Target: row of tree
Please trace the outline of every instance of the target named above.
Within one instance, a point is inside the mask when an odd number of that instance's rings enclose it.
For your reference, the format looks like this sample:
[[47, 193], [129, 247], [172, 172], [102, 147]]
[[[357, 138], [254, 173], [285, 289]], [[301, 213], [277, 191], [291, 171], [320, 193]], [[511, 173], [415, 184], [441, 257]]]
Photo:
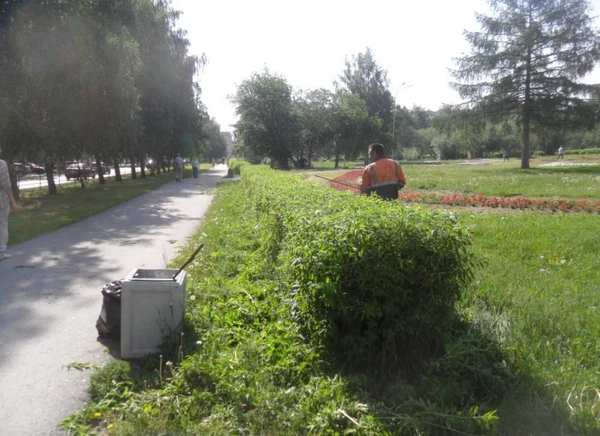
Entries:
[[415, 106], [412, 110], [397, 105], [390, 91], [387, 73], [374, 59], [369, 49], [347, 60], [333, 91], [323, 89], [295, 92], [284, 78], [265, 70], [250, 77], [241, 84], [232, 100], [240, 118], [236, 126], [237, 152], [251, 159], [267, 157], [280, 168], [287, 169], [291, 165], [302, 167], [318, 157], [335, 158], [336, 167], [340, 158], [353, 159], [364, 155], [367, 143], [378, 141], [387, 144], [392, 153], [409, 158], [428, 155], [439, 158], [454, 158], [467, 155], [482, 156], [504, 149], [521, 154], [521, 168], [529, 168], [529, 159], [533, 149], [551, 153], [561, 145], [575, 148], [600, 146], [600, 86], [580, 82], [600, 62], [600, 36], [589, 15], [590, 5], [584, 0], [489, 0], [492, 16], [476, 15], [482, 29], [476, 32], [464, 31], [472, 49], [470, 54], [456, 60], [453, 86], [465, 101], [462, 105], [444, 107], [434, 113]]
[[[176, 28], [178, 13], [172, 9], [168, 0], [65, 0], [61, 1], [23, 0], [0, 1], [0, 141], [6, 160], [10, 162], [25, 160], [43, 164], [46, 169], [50, 194], [56, 192], [52, 171], [68, 160], [91, 159], [100, 167], [102, 161], [113, 163], [116, 171], [116, 180], [121, 180], [119, 164], [127, 159], [132, 165], [132, 177], [136, 178], [135, 165], [141, 166], [141, 176], [145, 178], [144, 163], [148, 157], [159, 163], [178, 152], [188, 156], [225, 155], [225, 144], [218, 133], [219, 127], [208, 115], [200, 99], [200, 87], [194, 78], [207, 59], [188, 54], [189, 43], [184, 32]], [[103, 172], [99, 171], [100, 182], [104, 183]]]

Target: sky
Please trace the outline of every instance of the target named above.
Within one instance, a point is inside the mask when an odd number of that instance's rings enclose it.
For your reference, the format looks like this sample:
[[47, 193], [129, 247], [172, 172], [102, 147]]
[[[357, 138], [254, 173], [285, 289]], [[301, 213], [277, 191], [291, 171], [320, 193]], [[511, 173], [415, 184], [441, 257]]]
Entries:
[[[360, 3], [350, 0], [172, 0], [172, 7], [182, 12], [177, 26], [187, 31], [191, 55], [206, 55], [208, 62], [197, 78], [202, 90], [201, 99], [210, 114], [221, 126], [221, 131], [232, 131], [237, 118], [229, 98], [243, 81], [266, 67], [273, 73], [284, 77], [295, 91], [322, 88], [333, 90], [333, 82], [342, 74], [346, 60], [370, 48], [378, 65], [388, 72], [389, 88], [398, 105], [411, 108], [415, 105], [436, 111], [444, 104], [455, 104], [461, 101], [457, 93], [448, 85], [452, 78], [448, 70], [455, 66], [453, 59], [469, 53], [470, 49], [462, 34], [464, 30], [476, 31], [480, 29], [475, 16], [476, 12], [489, 14], [488, 3], [484, 0], [372, 0]], [[600, 27], [600, 0], [591, 0], [591, 15], [595, 17], [596, 29]], [[600, 84], [600, 64], [585, 81]]]

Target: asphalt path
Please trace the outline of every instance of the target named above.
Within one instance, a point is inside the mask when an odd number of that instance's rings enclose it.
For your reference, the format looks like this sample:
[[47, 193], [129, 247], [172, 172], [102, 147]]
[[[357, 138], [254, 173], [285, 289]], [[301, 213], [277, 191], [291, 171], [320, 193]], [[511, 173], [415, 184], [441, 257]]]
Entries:
[[101, 288], [104, 284], [123, 278], [135, 268], [164, 268], [187, 243], [187, 238], [195, 233], [213, 199], [208, 191], [228, 173], [225, 165], [218, 165], [215, 169], [201, 173], [198, 179], [186, 178], [181, 183], [171, 182], [157, 189], [80, 222], [8, 248], [13, 258], [0, 262], [0, 435], [64, 435], [58, 426], [63, 419], [85, 406], [89, 399], [88, 392], [90, 370], [79, 370], [68, 366], [74, 363], [104, 364], [118, 356], [118, 349], [111, 349], [99, 342], [95, 325], [102, 306]]

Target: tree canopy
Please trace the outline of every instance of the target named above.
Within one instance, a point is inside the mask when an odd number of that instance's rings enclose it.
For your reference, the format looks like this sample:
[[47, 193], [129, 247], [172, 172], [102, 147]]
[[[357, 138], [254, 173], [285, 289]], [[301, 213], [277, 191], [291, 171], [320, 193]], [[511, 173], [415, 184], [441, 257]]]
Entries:
[[292, 97], [292, 89], [285, 79], [272, 73], [267, 68], [263, 72], [254, 74], [249, 78], [243, 81], [232, 100], [236, 105], [236, 112], [239, 116], [239, 120], [236, 125], [237, 136], [247, 150], [255, 156], [268, 157], [280, 168], [286, 170], [290, 168], [290, 162], [298, 137], [298, 130], [297, 118], [294, 112]]
[[457, 81], [452, 85], [467, 102], [464, 106], [472, 110], [473, 114], [490, 118], [513, 116], [520, 121], [522, 128], [522, 168], [529, 168], [530, 142], [530, 130], [532, 125], [542, 126], [558, 123], [575, 125], [586, 121], [593, 125], [593, 106], [586, 103], [586, 99], [599, 93], [598, 85], [588, 85], [578, 81], [591, 71], [600, 59], [600, 37], [589, 15], [590, 6], [586, 0], [490, 0], [492, 15], [477, 14], [477, 20], [481, 26], [481, 32], [465, 31], [465, 36], [471, 47], [471, 53], [456, 60], [457, 68], [452, 72]]
[[208, 156], [209, 149], [222, 147], [220, 141], [207, 147], [206, 142], [215, 140], [220, 135], [208, 135], [203, 125], [211, 120], [200, 98], [201, 89], [196, 80], [197, 74], [206, 61], [204, 56], [197, 57], [189, 54], [189, 42], [184, 31], [177, 28], [178, 11], [173, 10], [169, 0], [67, 0], [56, 2], [31, 0], [0, 2], [0, 141], [8, 163], [18, 160], [44, 163], [50, 193], [56, 192], [52, 170], [70, 159], [115, 162], [116, 180], [121, 180], [118, 165], [124, 158], [139, 164], [144, 178], [144, 160], [149, 156], [159, 163], [179, 152], [189, 156]]

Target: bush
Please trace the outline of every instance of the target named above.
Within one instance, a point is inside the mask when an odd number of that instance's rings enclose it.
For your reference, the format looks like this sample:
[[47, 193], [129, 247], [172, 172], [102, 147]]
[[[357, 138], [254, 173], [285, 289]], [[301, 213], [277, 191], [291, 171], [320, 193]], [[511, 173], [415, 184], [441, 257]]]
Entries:
[[600, 154], [600, 148], [588, 148], [586, 149], [570, 149], [565, 151], [565, 154], [570, 155], [585, 155], [596, 154]]
[[460, 158], [461, 153], [459, 144], [448, 140], [435, 139], [431, 142], [434, 149], [435, 155], [438, 160], [455, 159]]
[[418, 150], [414, 147], [410, 147], [403, 150], [402, 151], [402, 159], [408, 161], [415, 161], [419, 159], [420, 158], [420, 154]]
[[422, 345], [438, 337], [448, 326], [461, 289], [472, 279], [474, 263], [466, 231], [458, 226], [454, 215], [412, 207], [408, 208], [398, 202], [385, 202], [375, 198], [354, 196], [322, 186], [306, 186], [295, 177], [261, 167], [243, 168], [246, 188], [259, 214], [259, 219], [266, 232], [278, 236], [276, 241], [270, 240], [267, 254], [276, 258], [283, 276], [291, 288], [294, 312], [311, 339], [354, 366], [367, 367], [373, 364], [388, 365], [396, 362], [409, 345]]
[[546, 156], [546, 153], [544, 151], [540, 150], [537, 150], [533, 152], [532, 155], [533, 156], [539, 157]]
[[241, 167], [248, 165], [252, 165], [249, 162], [235, 158], [230, 158], [228, 164], [229, 168], [232, 170], [234, 175], [240, 175], [241, 171]]

